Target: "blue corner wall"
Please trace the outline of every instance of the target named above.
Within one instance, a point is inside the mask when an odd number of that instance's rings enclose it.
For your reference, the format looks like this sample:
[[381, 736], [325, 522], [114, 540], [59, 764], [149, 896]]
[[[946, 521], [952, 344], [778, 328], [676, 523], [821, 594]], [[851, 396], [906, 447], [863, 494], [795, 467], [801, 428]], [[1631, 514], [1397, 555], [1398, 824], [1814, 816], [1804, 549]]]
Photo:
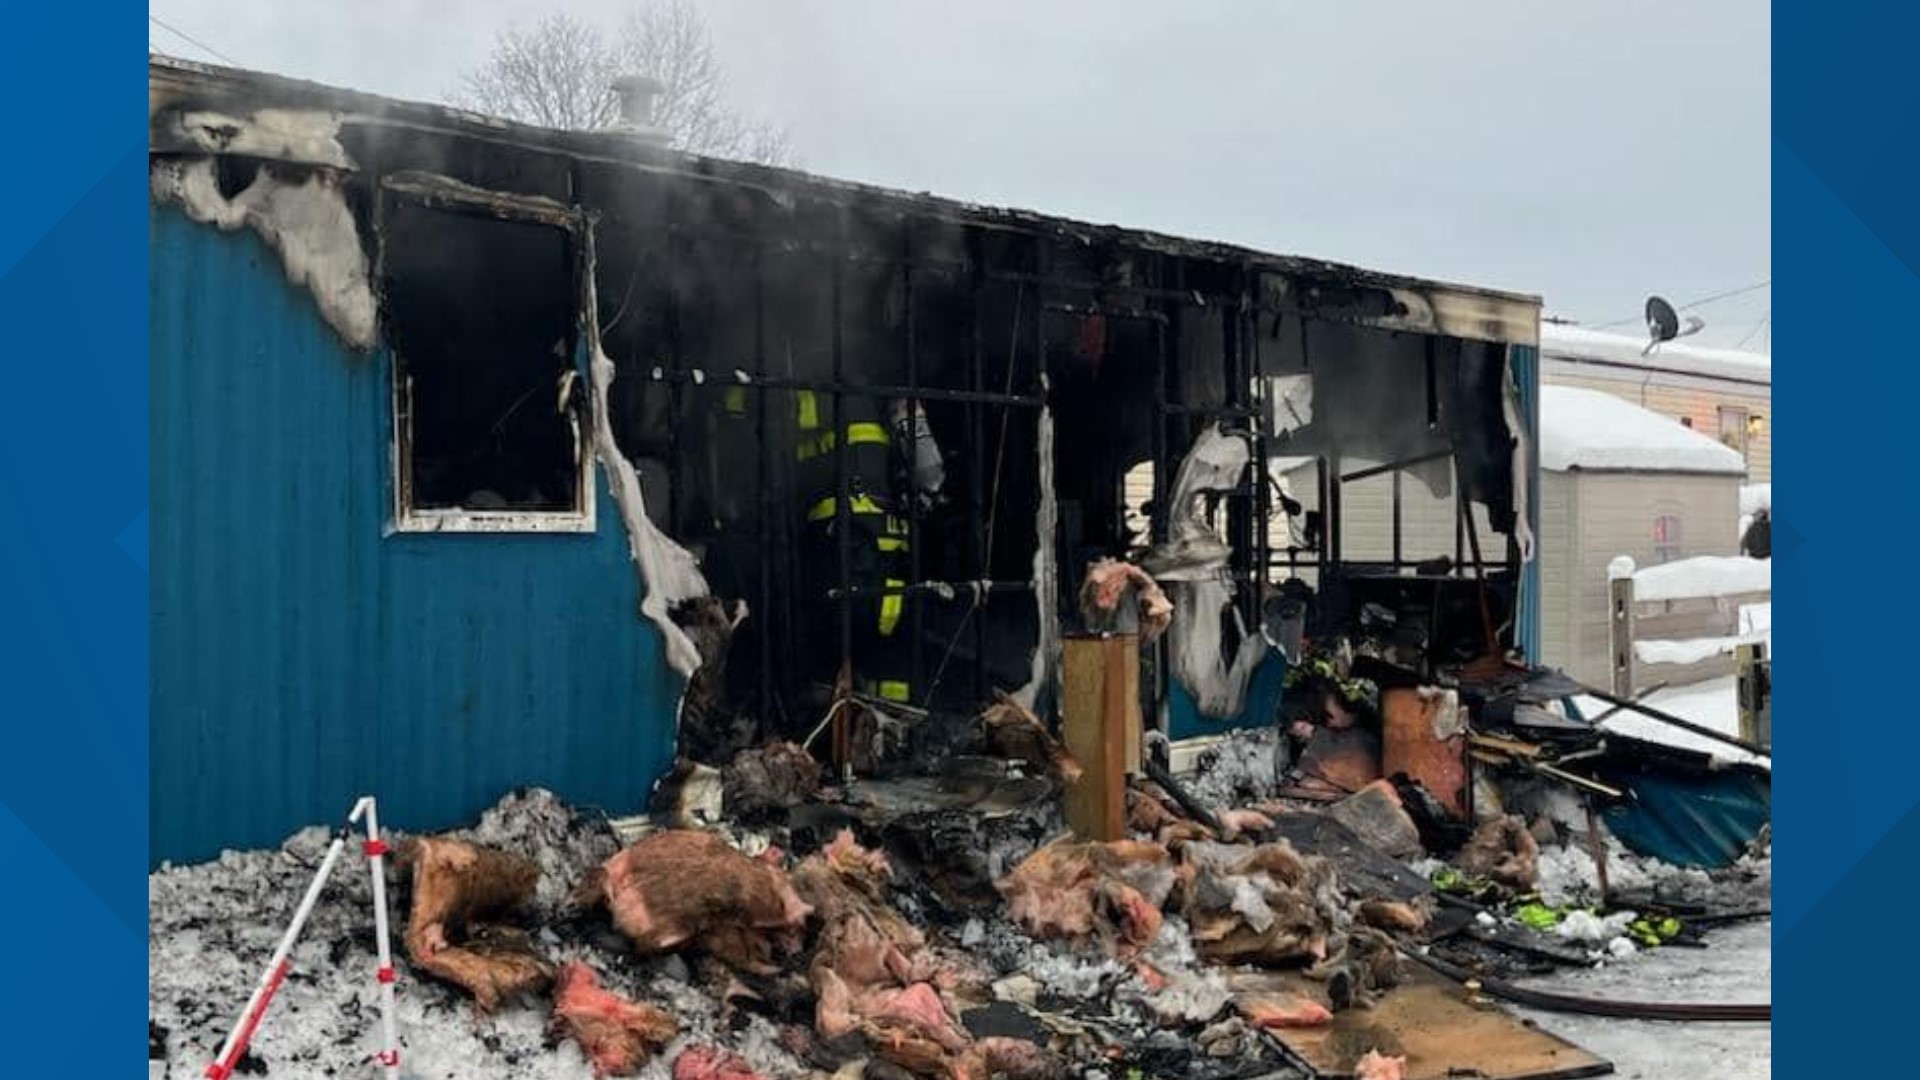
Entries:
[[1527, 562], [1522, 571], [1516, 615], [1515, 642], [1530, 663], [1540, 663], [1543, 630], [1541, 600], [1541, 574], [1538, 545], [1541, 534], [1540, 431], [1540, 364], [1538, 347], [1514, 346], [1509, 349], [1509, 360], [1529, 445], [1526, 501], [1527, 523], [1535, 541], [1535, 557]]
[[545, 785], [577, 804], [634, 810], [670, 763], [680, 679], [666, 666], [656, 629], [638, 616], [639, 587], [619, 518], [601, 477], [596, 483], [598, 532], [591, 535], [381, 535], [388, 518], [388, 355], [351, 353], [321, 318], [309, 294], [288, 282], [277, 255], [249, 231], [223, 233], [160, 206], [151, 211], [151, 862], [201, 860], [226, 849], [273, 845], [305, 824], [337, 822], [359, 794], [379, 796], [383, 821], [410, 832], [463, 823], [517, 785]]

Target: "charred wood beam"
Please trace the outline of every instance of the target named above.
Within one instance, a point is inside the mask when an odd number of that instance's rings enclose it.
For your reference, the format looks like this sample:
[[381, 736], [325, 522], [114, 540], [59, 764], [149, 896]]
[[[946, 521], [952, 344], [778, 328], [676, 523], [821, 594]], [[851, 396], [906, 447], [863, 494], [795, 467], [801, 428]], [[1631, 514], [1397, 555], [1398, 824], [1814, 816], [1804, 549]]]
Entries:
[[1454, 450], [1449, 448], [1443, 450], [1353, 471], [1342, 475], [1341, 479], [1343, 483], [1350, 483], [1389, 473], [1397, 473], [1416, 466], [1453, 457]]

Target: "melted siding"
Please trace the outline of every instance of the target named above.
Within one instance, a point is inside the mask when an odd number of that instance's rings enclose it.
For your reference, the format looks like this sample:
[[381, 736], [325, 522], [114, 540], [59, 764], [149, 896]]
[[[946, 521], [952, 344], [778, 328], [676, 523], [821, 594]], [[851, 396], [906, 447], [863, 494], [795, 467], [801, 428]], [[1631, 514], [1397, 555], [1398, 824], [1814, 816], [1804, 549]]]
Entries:
[[387, 355], [351, 355], [252, 232], [223, 234], [159, 207], [151, 212], [152, 675], [150, 860], [201, 860], [223, 849], [273, 845], [302, 825], [335, 822], [359, 793], [379, 795], [385, 820], [404, 830], [442, 829], [469, 819], [516, 785], [545, 785], [576, 802], [631, 811], [670, 762], [678, 681], [665, 665], [657, 630], [639, 619], [636, 576], [602, 477], [595, 535], [398, 535], [387, 538]]

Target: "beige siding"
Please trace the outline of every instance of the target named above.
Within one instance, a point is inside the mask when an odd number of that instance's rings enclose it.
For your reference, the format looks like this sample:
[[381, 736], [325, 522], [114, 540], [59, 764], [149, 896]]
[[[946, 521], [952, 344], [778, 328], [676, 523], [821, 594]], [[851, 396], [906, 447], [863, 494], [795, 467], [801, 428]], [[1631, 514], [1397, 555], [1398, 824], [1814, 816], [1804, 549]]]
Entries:
[[[1393, 479], [1388, 473], [1341, 485], [1343, 556], [1350, 561], [1389, 561], [1393, 554]], [[1419, 561], [1443, 556], [1454, 558], [1457, 549], [1470, 560], [1470, 547], [1462, 547], [1457, 536], [1455, 501], [1452, 496], [1436, 496], [1424, 483], [1409, 474], [1402, 478], [1401, 503], [1402, 558], [1407, 561]], [[1475, 520], [1485, 561], [1496, 564], [1505, 559], [1505, 539], [1492, 531], [1483, 506], [1475, 506]], [[1310, 466], [1287, 477], [1294, 497], [1310, 508], [1316, 504], [1316, 472]], [[1369, 462], [1345, 461], [1342, 470], [1349, 473], [1371, 467]]]
[[1578, 474], [1543, 472], [1541, 478], [1540, 535], [1535, 543], [1541, 583], [1542, 659], [1548, 664], [1560, 663], [1574, 651], [1573, 590], [1576, 579], [1577, 539], [1579, 532]]
[[[1609, 677], [1609, 627], [1606, 570], [1613, 557], [1626, 553], [1640, 566], [1655, 565], [1654, 522], [1667, 514], [1679, 518], [1678, 557], [1737, 554], [1738, 477], [1632, 473], [1573, 473], [1545, 473], [1543, 514], [1564, 500], [1566, 532], [1556, 535], [1557, 528], [1543, 519], [1543, 608], [1545, 661], [1586, 682], [1604, 686]], [[1697, 626], [1672, 623], [1658, 627], [1661, 636], [1682, 637], [1726, 633], [1725, 627], [1703, 614]], [[1654, 674], [1678, 682], [1705, 672], [1665, 672]]]
[[[1345, 558], [1351, 561], [1386, 561], [1392, 559], [1392, 478], [1389, 473], [1343, 485], [1343, 545]], [[1402, 556], [1407, 562], [1455, 555], [1458, 542], [1454, 520], [1455, 510], [1453, 498], [1435, 496], [1426, 485], [1409, 474], [1402, 481]], [[1290, 496], [1302, 504], [1303, 512], [1319, 509], [1317, 468], [1310, 463], [1287, 470], [1276, 468], [1274, 473]], [[1152, 498], [1152, 463], [1143, 463], [1129, 472], [1124, 485], [1130, 520], [1137, 529], [1145, 526], [1132, 511]], [[1475, 519], [1480, 535], [1483, 557], [1492, 565], [1504, 561], [1506, 538], [1493, 532], [1484, 507], [1475, 506]], [[1276, 505], [1270, 524], [1270, 544], [1279, 559], [1287, 548], [1289, 521]], [[1348, 473], [1366, 468], [1371, 463], [1348, 460], [1343, 467]]]
[[1713, 438], [1719, 437], [1719, 410], [1722, 406], [1746, 410], [1747, 415], [1761, 417], [1760, 430], [1749, 434], [1747, 452], [1749, 482], [1771, 482], [1771, 439], [1773, 418], [1769, 389], [1702, 379], [1644, 380], [1625, 376], [1617, 378], [1591, 372], [1548, 371], [1545, 377], [1549, 384], [1588, 388], [1608, 393], [1663, 415], [1690, 420], [1694, 429]]

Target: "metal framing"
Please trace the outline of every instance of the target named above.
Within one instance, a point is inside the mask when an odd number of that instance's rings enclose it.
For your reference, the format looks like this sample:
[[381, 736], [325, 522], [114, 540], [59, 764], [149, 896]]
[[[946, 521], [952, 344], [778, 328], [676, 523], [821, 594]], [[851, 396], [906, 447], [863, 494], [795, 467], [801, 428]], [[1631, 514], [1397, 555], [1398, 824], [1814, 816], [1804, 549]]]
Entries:
[[[916, 596], [969, 594], [982, 606], [991, 598], [1035, 590], [1031, 580], [992, 580], [995, 538], [990, 535], [989, 414], [1044, 408], [1049, 317], [1098, 315], [1148, 324], [1153, 372], [1153, 542], [1167, 539], [1173, 477], [1202, 424], [1223, 423], [1246, 431], [1254, 458], [1244, 483], [1226, 494], [1235, 581], [1243, 618], [1257, 626], [1273, 560], [1267, 457], [1273, 450], [1267, 368], [1259, 328], [1263, 317], [1277, 317], [1275, 333], [1290, 314], [1297, 322], [1304, 365], [1313, 370], [1308, 325], [1315, 317], [1293, 306], [1263, 303], [1263, 271], [1250, 262], [1231, 268], [1231, 291], [1196, 292], [1188, 287], [1188, 258], [1153, 254], [1145, 283], [1121, 290], [1149, 306], [1106, 301], [1100, 283], [1052, 271], [1050, 253], [1060, 238], [994, 232], [996, 265], [990, 266], [985, 232], [969, 229], [965, 235], [966, 259], [938, 260], [919, 257], [914, 223], [905, 221], [891, 257], [853, 247], [843, 209], [831, 245], [759, 238], [753, 248], [755, 370], [717, 375], [675, 363], [640, 372], [641, 379], [675, 384], [719, 379], [749, 388], [760, 405], [755, 430], [760, 491], [759, 597], [763, 614], [780, 604], [771, 581], [779, 506], [775, 505], [767, 392], [809, 391], [830, 397], [834, 429], [843, 431], [848, 398], [905, 399], [909, 438], [929, 401], [957, 405], [963, 409], [968, 513], [961, 557], [973, 573], [960, 581], [927, 581], [923, 515], [914, 498], [902, 500], [911, 556], [910, 582], [900, 588], [854, 582], [845, 441], [834, 450], [839, 573], [825, 595], [837, 608], [836, 636], [841, 663], [856, 664], [853, 601], [878, 595]], [[767, 264], [769, 252], [823, 256], [829, 263], [831, 372], [825, 381], [768, 371]], [[906, 302], [900, 341], [904, 386], [850, 380], [845, 333], [847, 267], [879, 264], [896, 273]], [[969, 298], [964, 388], [925, 385], [919, 303], [927, 276], [962, 280]], [[1323, 456], [1319, 465], [1322, 529], [1313, 557], [1322, 577], [1343, 560], [1342, 485], [1384, 473], [1393, 475], [1393, 566], [1404, 569], [1401, 502], [1403, 470], [1451, 454], [1438, 453], [1343, 474], [1337, 453]], [[1188, 318], [1219, 312], [1225, 400], [1211, 405], [1191, 405], [1183, 393], [1183, 333]], [[928, 707], [953, 651], [928, 664], [924, 605], [908, 603], [910, 638], [907, 671], [917, 704]], [[1013, 307], [1003, 390], [988, 386], [989, 350], [984, 301], [993, 286], [1005, 286]], [[987, 622], [971, 610], [954, 632], [956, 641], [971, 630], [975, 700], [985, 699]], [[749, 240], [739, 231], [672, 224], [675, 243], [728, 245]], [[760, 664], [757, 698], [763, 717], [779, 706], [774, 664]], [[1428, 422], [1438, 423], [1437, 342], [1430, 337], [1426, 353]], [[777, 644], [773, 618], [758, 619], [761, 656], [770, 657]], [[1460, 521], [1455, 573], [1464, 573], [1469, 524]], [[1289, 549], [1288, 565], [1299, 569], [1299, 554]], [[1021, 382], [1017, 372], [1030, 363], [1030, 377]]]

